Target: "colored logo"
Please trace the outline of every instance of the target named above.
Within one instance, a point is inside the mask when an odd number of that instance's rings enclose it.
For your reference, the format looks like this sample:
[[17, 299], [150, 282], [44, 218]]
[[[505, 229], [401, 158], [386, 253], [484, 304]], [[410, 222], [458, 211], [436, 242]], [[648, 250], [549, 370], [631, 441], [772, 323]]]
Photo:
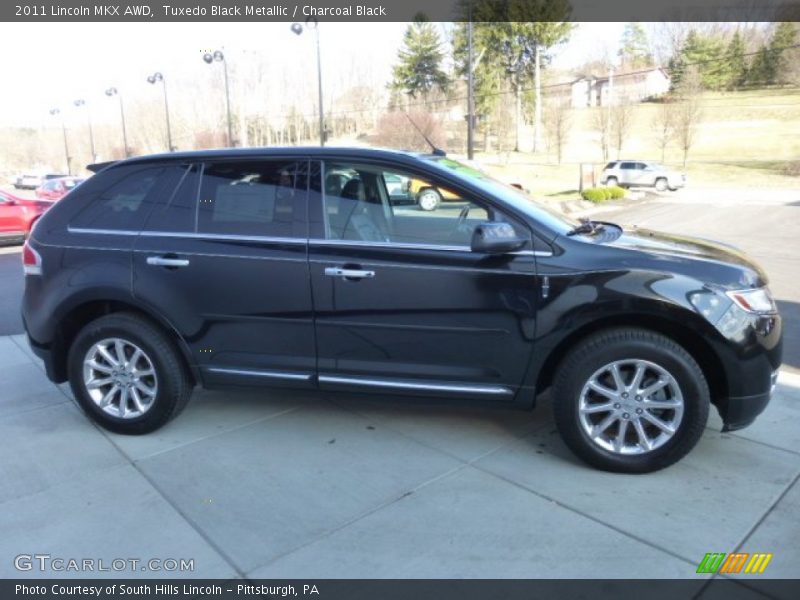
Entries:
[[706, 553], [704, 557], [699, 564], [696, 573], [711, 574], [717, 573], [722, 574], [762, 574], [773, 557], [773, 553]]

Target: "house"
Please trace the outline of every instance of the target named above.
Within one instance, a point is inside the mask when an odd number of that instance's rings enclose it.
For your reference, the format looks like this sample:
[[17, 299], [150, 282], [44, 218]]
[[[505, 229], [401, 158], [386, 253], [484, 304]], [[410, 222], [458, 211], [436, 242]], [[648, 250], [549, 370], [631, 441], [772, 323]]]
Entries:
[[549, 87], [548, 96], [561, 102], [568, 103], [573, 108], [579, 108], [597, 106], [607, 106], [611, 104], [640, 102], [648, 98], [660, 96], [669, 91], [672, 79], [662, 66], [632, 71], [616, 73], [599, 77], [591, 74], [581, 74], [569, 81]]

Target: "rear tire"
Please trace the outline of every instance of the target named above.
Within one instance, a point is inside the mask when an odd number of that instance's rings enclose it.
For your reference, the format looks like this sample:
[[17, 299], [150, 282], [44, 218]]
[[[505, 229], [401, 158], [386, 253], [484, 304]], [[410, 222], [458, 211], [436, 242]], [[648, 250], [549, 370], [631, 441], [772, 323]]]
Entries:
[[608, 177], [606, 181], [606, 186], [610, 187], [614, 187], [618, 186], [618, 181], [617, 177]]
[[421, 210], [426, 211], [433, 211], [438, 207], [441, 201], [441, 196], [437, 190], [432, 188], [428, 188], [421, 191], [418, 195], [417, 202]]
[[77, 402], [90, 418], [106, 429], [120, 434], [144, 434], [158, 429], [181, 412], [188, 402], [192, 391], [192, 383], [176, 345], [153, 322], [133, 313], [113, 313], [99, 318], [89, 323], [79, 332], [70, 348], [68, 358], [68, 370], [70, 385]]
[[667, 467], [685, 456], [698, 442], [706, 425], [709, 411], [710, 395], [706, 380], [698, 364], [684, 348], [666, 336], [644, 329], [625, 328], [602, 331], [584, 340], [565, 357], [558, 369], [553, 387], [553, 401], [555, 421], [564, 443], [582, 460], [598, 469], [624, 473], [647, 473]]

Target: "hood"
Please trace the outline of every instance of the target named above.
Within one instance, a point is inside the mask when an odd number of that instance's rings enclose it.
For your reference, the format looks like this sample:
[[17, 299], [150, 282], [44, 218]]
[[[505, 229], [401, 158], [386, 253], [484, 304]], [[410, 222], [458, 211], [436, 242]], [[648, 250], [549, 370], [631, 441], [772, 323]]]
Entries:
[[718, 276], [714, 282], [727, 287], [761, 287], [768, 283], [767, 273], [743, 252], [732, 246], [718, 241], [661, 232], [640, 228], [622, 230], [622, 235], [607, 245], [614, 247], [642, 252], [658, 260], [669, 260], [677, 264], [682, 264], [691, 269], [700, 262], [707, 263], [709, 275], [716, 272]]

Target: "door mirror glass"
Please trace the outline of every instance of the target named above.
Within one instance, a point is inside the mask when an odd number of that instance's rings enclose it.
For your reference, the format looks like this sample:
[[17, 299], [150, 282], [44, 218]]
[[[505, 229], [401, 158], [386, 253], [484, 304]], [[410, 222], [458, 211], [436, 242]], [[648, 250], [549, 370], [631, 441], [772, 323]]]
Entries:
[[491, 222], [487, 221], [479, 224], [475, 227], [472, 237], [471, 244], [471, 251], [490, 254], [503, 254], [518, 251], [526, 244], [527, 240], [519, 236], [517, 232], [511, 224], [503, 222]]

